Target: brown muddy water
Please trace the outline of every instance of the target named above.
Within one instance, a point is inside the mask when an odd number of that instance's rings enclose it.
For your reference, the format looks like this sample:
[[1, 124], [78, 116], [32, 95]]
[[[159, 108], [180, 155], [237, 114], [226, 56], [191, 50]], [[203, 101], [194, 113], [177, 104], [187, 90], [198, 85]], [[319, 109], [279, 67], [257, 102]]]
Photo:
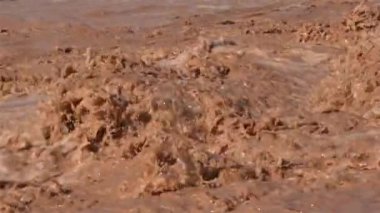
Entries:
[[378, 1], [275, 0], [165, 0], [161, 1], [145, 0], [0, 0], [0, 212], [340, 212], [378, 212], [380, 208], [379, 170], [380, 166], [380, 122], [379, 36], [380, 10]]

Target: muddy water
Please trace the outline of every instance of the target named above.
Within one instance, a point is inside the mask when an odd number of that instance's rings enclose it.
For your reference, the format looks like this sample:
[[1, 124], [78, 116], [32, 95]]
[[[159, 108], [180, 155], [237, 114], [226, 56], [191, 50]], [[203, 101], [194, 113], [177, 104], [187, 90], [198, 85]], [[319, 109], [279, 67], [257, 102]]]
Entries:
[[176, 17], [184, 15], [186, 16], [205, 13], [215, 13], [228, 10], [257, 7], [277, 3], [282, 1], [274, 0], [270, 1], [258, 0], [253, 1], [249, 0], [230, 1], [228, 0], [166, 0], [160, 1], [146, 0], [142, 1], [134, 0], [83, 0], [79, 1], [71, 0], [20, 0], [16, 1], [2, 1], [0, 15], [10, 17], [32, 21], [38, 21], [69, 22], [72, 24], [82, 24], [97, 28], [101, 27], [120, 26], [128, 25], [142, 27], [155, 27], [170, 23]]
[[[19, 25], [18, 38], [12, 40], [0, 39], [0, 46], [3, 48], [0, 51], [0, 58], [5, 51], [16, 54], [21, 51], [24, 52], [39, 52], [51, 49], [57, 46], [77, 46], [84, 47], [94, 43], [94, 41], [88, 42], [93, 37], [98, 37], [97, 30], [106, 30], [110, 28], [121, 27], [130, 28], [136, 31], [167, 25], [172, 23], [180, 17], [189, 17], [193, 15], [212, 14], [216, 14], [225, 11], [260, 7], [265, 5], [278, 4], [284, 4], [284, 1], [257, 1], [243, 0], [231, 2], [227, 0], [223, 1], [207, 0], [182, 0], [178, 1], [174, 0], [165, 0], [161, 1], [147, 0], [142, 1], [134, 0], [83, 0], [79, 1], [71, 0], [19, 0], [15, 1], [0, 1], [0, 26], [11, 29]], [[79, 30], [92, 35], [85, 39], [78, 36], [72, 36], [73, 33], [80, 34]], [[293, 0], [287, 0], [290, 2], [298, 2]], [[40, 34], [35, 37], [34, 34]]]
[[353, 10], [357, 2], [327, 1], [179, 0], [147, 1], [129, 0], [18, 0], [12, 1], [2, 0], [0, 4], [0, 180], [0, 212], [229, 212], [377, 212], [380, 207], [379, 166], [378, 82], [377, 77], [379, 47], [376, 28], [380, 19], [380, 12], [370, 6]]

